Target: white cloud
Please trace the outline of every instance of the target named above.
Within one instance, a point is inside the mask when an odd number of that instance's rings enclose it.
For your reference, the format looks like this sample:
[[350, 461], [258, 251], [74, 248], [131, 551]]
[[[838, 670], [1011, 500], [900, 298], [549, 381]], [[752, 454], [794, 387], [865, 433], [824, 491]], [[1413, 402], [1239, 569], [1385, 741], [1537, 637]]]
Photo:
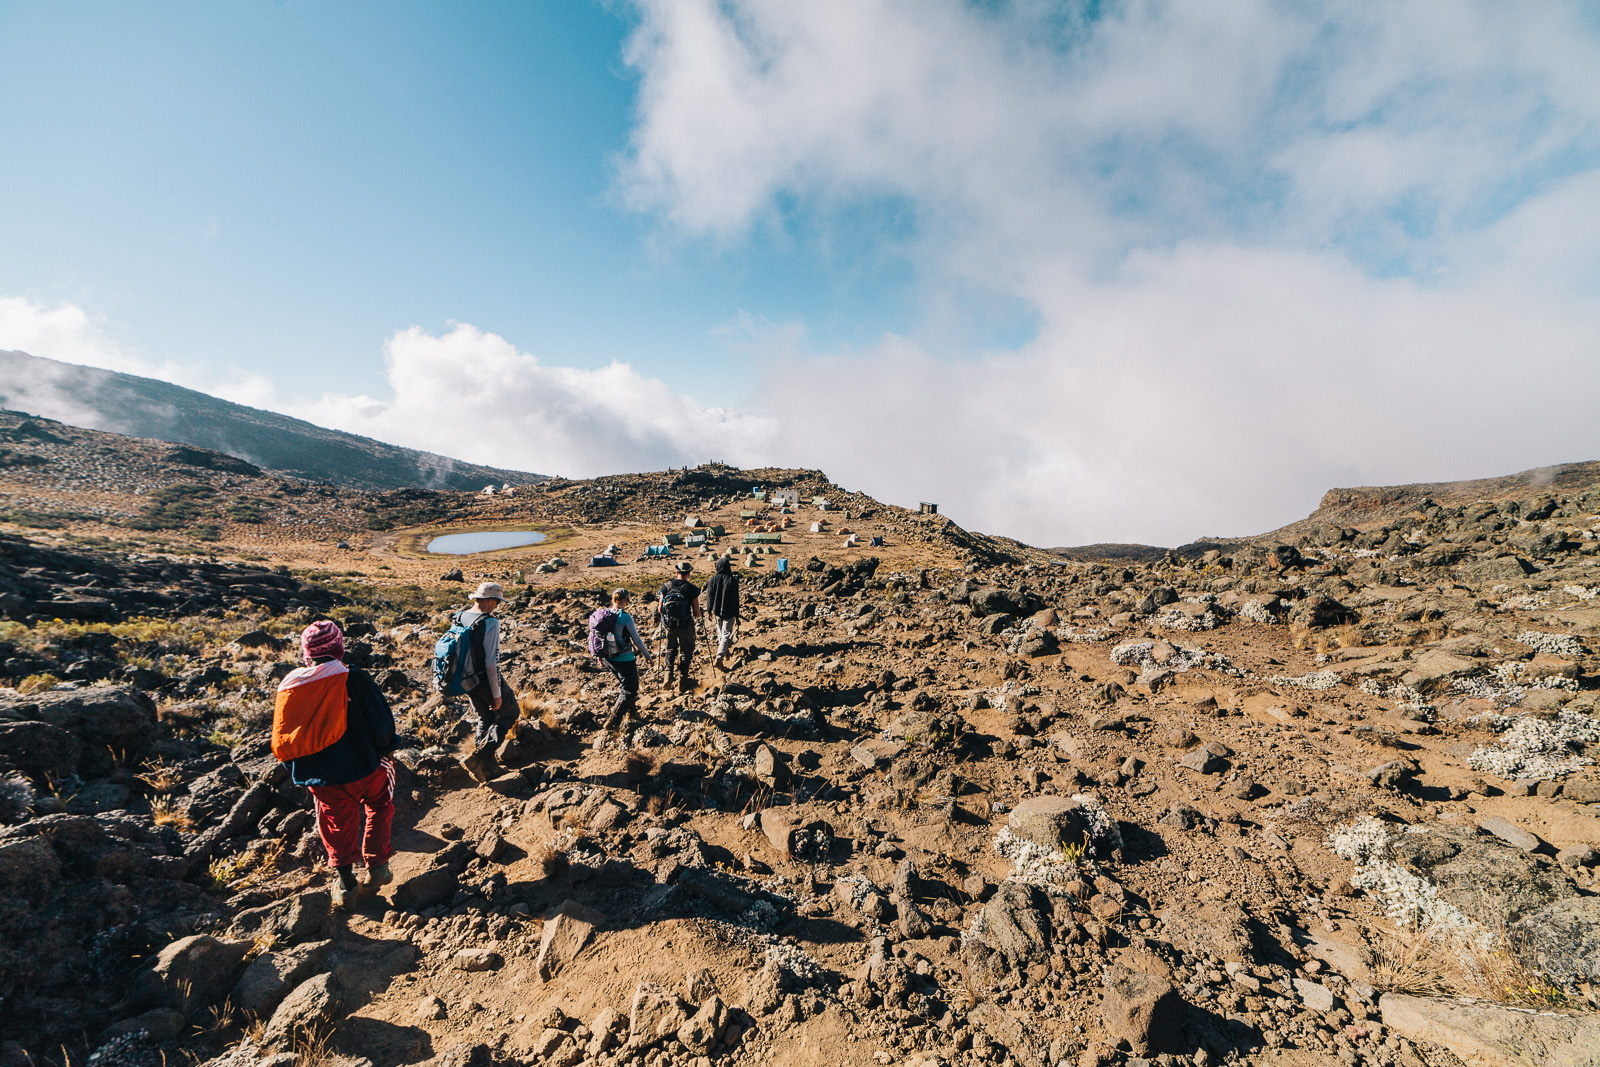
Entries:
[[135, 356], [131, 355], [91, 322], [88, 314], [76, 305], [65, 303], [52, 307], [27, 297], [0, 296], [0, 348], [24, 351], [34, 355], [66, 362], [134, 373], [141, 373], [145, 365]]
[[[225, 368], [153, 359], [98, 326], [84, 308], [65, 302], [52, 306], [26, 296], [0, 296], [0, 350], [13, 350], [48, 359], [166, 381], [253, 406], [271, 407], [277, 394], [266, 376]], [[117, 421], [58, 385], [57, 376], [46, 369], [41, 380], [9, 383], [12, 395], [25, 399], [32, 413], [92, 428], [113, 428]]]
[[1303, 515], [1330, 486], [1489, 475], [1598, 454], [1600, 438], [1585, 410], [1600, 374], [1600, 37], [1576, 5], [1148, 2], [1113, 3], [1099, 22], [1044, 3], [972, 6], [951, 0], [863, 0], [795, 5], [768, 0], [637, 0], [642, 22], [627, 52], [642, 81], [637, 125], [619, 181], [636, 207], [658, 213], [683, 235], [728, 241], [781, 224], [803, 233], [861, 215], [848, 209], [886, 197], [910, 204], [917, 220], [916, 263], [931, 288], [952, 277], [1027, 301], [1039, 315], [1039, 334], [1019, 351], [936, 358], [914, 334], [855, 351], [794, 355], [800, 326], [773, 338], [768, 387], [753, 407], [779, 413], [779, 460], [824, 468], [845, 482], [906, 503], [932, 496], [966, 524], [1046, 544], [1255, 533]]
[[331, 395], [287, 406], [284, 410], [317, 423], [466, 460], [523, 470], [580, 477], [698, 463], [714, 458], [736, 463], [757, 460], [773, 430], [768, 420], [700, 405], [620, 362], [592, 370], [548, 365], [501, 337], [467, 324], [456, 324], [440, 337], [415, 326], [392, 335], [383, 347], [389, 398]]

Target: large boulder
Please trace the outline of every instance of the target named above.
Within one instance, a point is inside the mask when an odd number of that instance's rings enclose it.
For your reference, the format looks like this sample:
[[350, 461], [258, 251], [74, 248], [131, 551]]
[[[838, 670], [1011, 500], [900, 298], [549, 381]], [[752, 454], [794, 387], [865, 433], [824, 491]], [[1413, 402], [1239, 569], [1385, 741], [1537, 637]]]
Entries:
[[1522, 918], [1513, 925], [1514, 941], [1527, 962], [1556, 979], [1566, 983], [1594, 983], [1600, 980], [1600, 897], [1569, 897], [1555, 902]]
[[73, 773], [77, 768], [82, 745], [74, 735], [52, 724], [39, 721], [0, 722], [0, 753], [17, 768], [37, 777], [61, 778]]
[[264, 953], [246, 966], [230, 997], [235, 1007], [255, 1017], [264, 1016], [273, 1011], [286, 994], [314, 975], [332, 944], [330, 940], [295, 946], [287, 950]]
[[1179, 1052], [1182, 1045], [1181, 1022], [1183, 1003], [1169, 981], [1158, 976], [1132, 970], [1120, 964], [1111, 964], [1104, 971], [1104, 995], [1101, 1006], [1102, 1024], [1113, 1043], [1126, 1040], [1134, 1053], [1142, 1057], [1153, 1052]]
[[1460, 565], [1457, 572], [1460, 577], [1483, 583], [1521, 579], [1536, 569], [1528, 562], [1514, 555], [1508, 554], [1501, 556]]
[[636, 987], [629, 1014], [629, 1043], [641, 1046], [652, 1045], [676, 1033], [689, 1017], [687, 1005], [673, 993], [650, 981], [641, 980]]
[[293, 897], [240, 912], [228, 929], [228, 937], [246, 940], [268, 940], [277, 945], [295, 945], [309, 939], [328, 935], [332, 914], [331, 894], [325, 890], [310, 890]]
[[20, 898], [37, 905], [46, 901], [62, 875], [61, 864], [54, 850], [41, 836], [19, 836], [0, 841], [0, 897]]
[[1561, 870], [1495, 837], [1466, 829], [1431, 825], [1425, 833], [1398, 834], [1391, 842], [1392, 857], [1404, 869], [1435, 884], [1442, 898], [1492, 929], [1507, 921], [1514, 922], [1559, 900], [1576, 895], [1576, 891]]
[[1357, 621], [1357, 616], [1355, 612], [1331, 597], [1320, 594], [1313, 594], [1293, 604], [1289, 616], [1290, 625], [1305, 629], [1315, 629], [1343, 625]]
[[143, 753], [149, 742], [156, 736], [158, 721], [154, 702], [140, 690], [125, 685], [42, 693], [26, 697], [0, 699], [0, 708], [12, 713], [9, 717], [46, 723], [76, 737], [82, 746], [77, 772], [87, 777], [99, 777], [111, 773], [117, 760], [126, 761]]
[[594, 930], [605, 920], [600, 913], [571, 900], [563, 902], [545, 923], [536, 960], [536, 969], [542, 980], [548, 981], [577, 956], [593, 937]]
[[1039, 605], [1036, 599], [1026, 595], [991, 587], [983, 587], [972, 592], [967, 600], [978, 616], [1004, 615], [1013, 616], [1031, 615], [1038, 609]]
[[912, 990], [915, 977], [912, 971], [894, 955], [885, 938], [875, 938], [870, 953], [855, 975], [855, 995], [864, 1005], [875, 1006], [879, 1001], [894, 1007], [901, 1007]]
[[1087, 829], [1081, 813], [1081, 802], [1052, 794], [1027, 798], [1018, 802], [1008, 818], [1007, 824], [1013, 835], [1048, 849], [1057, 851], [1065, 844], [1075, 845], [1087, 842]]
[[446, 865], [427, 869], [399, 883], [393, 891], [392, 901], [395, 908], [408, 911], [419, 911], [447, 902], [454, 894], [457, 887], [457, 874]]
[[1400, 677], [1404, 684], [1425, 691], [1436, 687], [1455, 678], [1478, 673], [1483, 668], [1480, 663], [1471, 659], [1436, 649], [1426, 652], [1412, 662], [1410, 668]]
[[343, 992], [335, 975], [331, 972], [318, 975], [304, 982], [293, 990], [279, 1005], [268, 1022], [264, 1034], [264, 1040], [268, 1047], [283, 1048], [290, 1046], [298, 1038], [325, 1030], [342, 1010]]
[[1045, 894], [1037, 887], [1014, 881], [1004, 882], [979, 913], [968, 942], [969, 952], [1006, 967], [1021, 969], [1031, 963], [1044, 961], [1048, 957], [1051, 940], [1051, 906]]
[[205, 863], [226, 842], [253, 829], [274, 799], [274, 790], [266, 781], [253, 784], [236, 800], [226, 816], [217, 824], [189, 841], [185, 847], [185, 856], [195, 863]]
[[164, 1006], [189, 1014], [201, 1007], [220, 1001], [236, 984], [250, 946], [243, 942], [230, 942], [199, 933], [174, 941], [159, 952], [149, 967], [135, 981], [135, 999], [136, 1003]]
[[729, 1009], [719, 995], [713, 994], [702, 1003], [695, 1014], [677, 1029], [677, 1041], [694, 1056], [706, 1056], [721, 1038], [729, 1020]]
[[1593, 1067], [1600, 1062], [1600, 1020], [1592, 1016], [1571, 1016], [1489, 1004], [1385, 993], [1379, 1003], [1384, 1027], [1414, 1042], [1441, 1046], [1466, 1063], [1486, 1067], [1518, 1067], [1530, 1063], [1545, 1067]]
[[788, 858], [801, 862], [822, 862], [826, 860], [833, 846], [834, 837], [832, 825], [821, 819], [811, 818], [787, 808], [772, 808], [761, 812], [761, 829], [773, 847]]

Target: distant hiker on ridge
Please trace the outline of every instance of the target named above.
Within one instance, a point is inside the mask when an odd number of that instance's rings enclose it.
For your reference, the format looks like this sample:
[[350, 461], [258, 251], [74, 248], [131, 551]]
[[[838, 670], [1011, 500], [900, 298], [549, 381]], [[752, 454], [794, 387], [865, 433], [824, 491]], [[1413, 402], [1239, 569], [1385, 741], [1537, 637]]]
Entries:
[[292, 782], [308, 787], [314, 799], [318, 829], [330, 863], [339, 876], [332, 893], [335, 908], [346, 909], [359, 888], [352, 867], [360, 857], [368, 873], [368, 891], [393, 880], [389, 866], [395, 773], [392, 755], [397, 743], [394, 719], [388, 701], [367, 671], [344, 665], [344, 637], [336, 623], [325, 619], [307, 626], [300, 637], [305, 666], [288, 673], [278, 688], [275, 701], [271, 745], [274, 756], [289, 766]]
[[694, 568], [691, 562], [684, 560], [676, 565], [678, 576], [670, 580], [662, 586], [659, 593], [658, 614], [666, 633], [665, 662], [668, 685], [672, 683], [677, 663], [679, 692], [689, 692], [692, 688], [690, 666], [696, 643], [696, 627], [702, 614], [698, 599], [702, 591], [687, 578]]
[[731, 560], [728, 556], [722, 556], [716, 562], [714, 575], [708, 583], [705, 592], [706, 609], [716, 621], [717, 650], [713, 665], [718, 670], [726, 670], [724, 659], [728, 652], [742, 620], [740, 601], [740, 578], [733, 572]]

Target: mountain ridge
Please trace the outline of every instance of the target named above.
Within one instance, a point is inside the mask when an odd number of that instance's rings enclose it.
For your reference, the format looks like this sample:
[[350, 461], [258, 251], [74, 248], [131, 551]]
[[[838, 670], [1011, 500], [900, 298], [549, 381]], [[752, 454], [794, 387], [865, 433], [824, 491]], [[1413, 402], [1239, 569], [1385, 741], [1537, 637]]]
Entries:
[[50, 418], [75, 426], [186, 445], [228, 455], [271, 471], [348, 488], [377, 490], [407, 488], [474, 490], [491, 483], [527, 483], [546, 479], [546, 475], [487, 466], [383, 442], [225, 400], [181, 386], [124, 373], [70, 364], [14, 350], [0, 350], [0, 372], [7, 382], [0, 406]]

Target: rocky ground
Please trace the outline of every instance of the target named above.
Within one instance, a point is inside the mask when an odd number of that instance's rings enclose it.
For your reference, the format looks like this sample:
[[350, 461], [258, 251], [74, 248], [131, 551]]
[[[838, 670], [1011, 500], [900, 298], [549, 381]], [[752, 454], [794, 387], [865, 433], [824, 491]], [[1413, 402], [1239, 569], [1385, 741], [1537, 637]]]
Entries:
[[[48, 455], [1, 470], [15, 531], [0, 540], [0, 675], [0, 956], [0, 1063], [487, 1064], [1117, 1064], [1596, 1063], [1600, 949], [1600, 777], [1594, 768], [1600, 488], [1509, 480], [1483, 501], [1397, 494], [1347, 526], [1316, 516], [1283, 535], [1150, 562], [1067, 560], [845, 492], [818, 472], [703, 469], [544, 485], [510, 499], [427, 493], [363, 494], [161, 460], [161, 447], [33, 421], [9, 455]], [[346, 625], [352, 654], [392, 696], [403, 728], [393, 885], [347, 914], [332, 913], [306, 795], [284, 781], [264, 742], [273, 685], [294, 664], [292, 634], [323, 615]], [[693, 514], [739, 538], [754, 484], [796, 486], [804, 501], [776, 554], [738, 555], [751, 615], [731, 672], [703, 668], [693, 694], [669, 693], [652, 673], [638, 718], [602, 731], [609, 686], [583, 650], [584, 620], [608, 586], [657, 587], [669, 564], [651, 559], [597, 572], [579, 565], [612, 541], [629, 561]], [[476, 787], [454, 762], [465, 733], [425, 686], [427, 653], [466, 586], [487, 577], [509, 583], [504, 666], [526, 709], [497, 781]], [[521, 525], [553, 534], [546, 544], [441, 563], [416, 547], [433, 529]], [[164, 489], [210, 485], [209, 511], [155, 533], [130, 526]]]

